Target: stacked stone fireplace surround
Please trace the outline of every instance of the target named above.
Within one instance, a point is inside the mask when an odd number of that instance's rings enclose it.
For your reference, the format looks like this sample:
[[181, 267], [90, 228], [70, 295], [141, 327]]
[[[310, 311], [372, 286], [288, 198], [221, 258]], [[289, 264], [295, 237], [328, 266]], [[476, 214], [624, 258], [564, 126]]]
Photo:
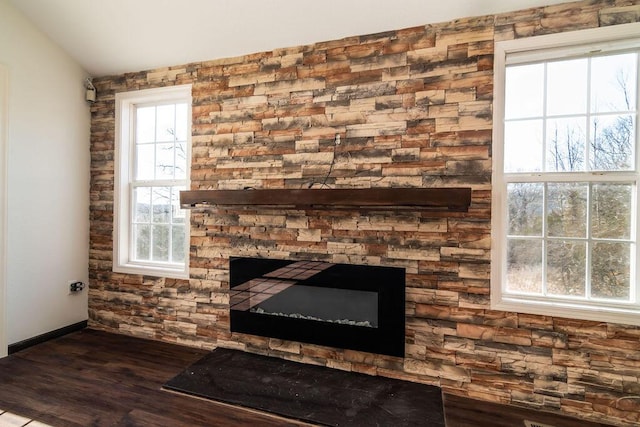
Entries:
[[[490, 310], [490, 227], [493, 66], [494, 41], [640, 21], [640, 1], [586, 1], [342, 39], [248, 55], [96, 79], [99, 100], [92, 106], [91, 153], [90, 327], [207, 349], [222, 346], [346, 370], [442, 386], [443, 391], [483, 400], [518, 405], [622, 425], [636, 425], [640, 420], [640, 327], [496, 311]], [[192, 83], [193, 89], [191, 189], [294, 188], [319, 187], [330, 169], [326, 184], [334, 188], [392, 187], [472, 187], [472, 205], [467, 213], [400, 211], [256, 209], [252, 207], [229, 209], [196, 209], [191, 212], [190, 280], [180, 280], [112, 273], [115, 104], [116, 92]], [[306, 260], [401, 267], [406, 269], [406, 357], [400, 358], [232, 333], [229, 324], [229, 256]]]

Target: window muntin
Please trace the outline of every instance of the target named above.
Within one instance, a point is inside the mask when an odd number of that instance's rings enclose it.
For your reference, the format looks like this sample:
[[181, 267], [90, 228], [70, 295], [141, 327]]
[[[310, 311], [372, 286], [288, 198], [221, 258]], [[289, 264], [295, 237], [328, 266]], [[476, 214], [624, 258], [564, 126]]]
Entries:
[[135, 106], [134, 179], [132, 183], [133, 201], [132, 205], [131, 260], [135, 262], [156, 262], [172, 264], [183, 264], [185, 260], [185, 228], [184, 213], [179, 204], [179, 191], [186, 190], [187, 152], [187, 117], [188, 105], [185, 101], [177, 103]]
[[[527, 41], [512, 41], [496, 48], [496, 93], [494, 141], [494, 192], [492, 230], [494, 245], [492, 260], [492, 307], [507, 310], [640, 324], [636, 268], [637, 263], [638, 183], [637, 144], [639, 44], [625, 39], [619, 44], [610, 41], [596, 49], [585, 46], [581, 36], [572, 35], [567, 38], [579, 42], [574, 50], [563, 42], [561, 34]], [[605, 38], [616, 36], [607, 28], [605, 34]], [[637, 34], [638, 26], [626, 33]]]
[[171, 104], [166, 104], [136, 107], [136, 119], [135, 156], [136, 160], [135, 179], [139, 181], [150, 180], [186, 180], [187, 159], [186, 155], [187, 141], [187, 131], [186, 127], [188, 106], [186, 102]]
[[185, 210], [181, 209], [179, 202], [179, 192], [188, 189], [190, 146], [190, 86], [173, 87], [116, 94], [116, 118], [118, 126], [116, 188], [116, 205], [114, 256], [114, 271], [181, 278], [188, 278], [188, 223]]
[[638, 66], [638, 51], [603, 55], [506, 66], [505, 74], [504, 134], [505, 154], [504, 173], [603, 171], [634, 170], [635, 148], [635, 125]]
[[581, 182], [513, 182], [507, 184], [508, 219], [506, 236], [507, 254], [505, 292], [513, 294], [558, 298], [581, 299], [591, 301], [612, 299], [618, 302], [632, 302], [632, 261], [635, 250], [635, 241], [631, 239], [635, 183]]
[[131, 259], [136, 262], [160, 262], [172, 264], [183, 264], [185, 260], [185, 216], [179, 205], [179, 191], [184, 191], [186, 187], [178, 186], [171, 187], [155, 186], [134, 186], [133, 196], [134, 200], [132, 226], [132, 244]]

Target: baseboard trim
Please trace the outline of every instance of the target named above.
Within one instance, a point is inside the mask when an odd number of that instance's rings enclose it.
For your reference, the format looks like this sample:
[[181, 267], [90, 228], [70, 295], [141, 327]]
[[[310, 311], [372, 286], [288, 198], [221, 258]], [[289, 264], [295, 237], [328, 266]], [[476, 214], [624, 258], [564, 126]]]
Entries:
[[89, 321], [85, 320], [80, 322], [39, 335], [10, 345], [8, 347], [8, 354], [12, 354], [41, 343], [81, 330], [87, 327]]

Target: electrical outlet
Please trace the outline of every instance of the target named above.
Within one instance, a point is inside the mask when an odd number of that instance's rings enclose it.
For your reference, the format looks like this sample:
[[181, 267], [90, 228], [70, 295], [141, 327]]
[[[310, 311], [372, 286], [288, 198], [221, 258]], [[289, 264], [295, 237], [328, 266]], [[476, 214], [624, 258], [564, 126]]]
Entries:
[[70, 280], [72, 281], [68, 281], [68, 286], [69, 294], [73, 294], [81, 292], [84, 289], [85, 285], [82, 281], [76, 280]]
[[528, 420], [524, 420], [524, 423], [525, 427], [554, 427], [554, 426], [533, 421]]

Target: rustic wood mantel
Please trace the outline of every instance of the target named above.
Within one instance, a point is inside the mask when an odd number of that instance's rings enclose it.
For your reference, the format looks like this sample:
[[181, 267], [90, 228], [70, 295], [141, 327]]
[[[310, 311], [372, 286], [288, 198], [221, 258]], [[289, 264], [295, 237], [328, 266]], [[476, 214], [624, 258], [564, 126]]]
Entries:
[[365, 188], [363, 189], [256, 189], [234, 190], [204, 190], [182, 191], [180, 195], [180, 202], [183, 208], [201, 208], [209, 206], [260, 206], [264, 208], [284, 208], [289, 207], [301, 209], [382, 209], [386, 210], [403, 209], [466, 212], [471, 202], [471, 188]]

